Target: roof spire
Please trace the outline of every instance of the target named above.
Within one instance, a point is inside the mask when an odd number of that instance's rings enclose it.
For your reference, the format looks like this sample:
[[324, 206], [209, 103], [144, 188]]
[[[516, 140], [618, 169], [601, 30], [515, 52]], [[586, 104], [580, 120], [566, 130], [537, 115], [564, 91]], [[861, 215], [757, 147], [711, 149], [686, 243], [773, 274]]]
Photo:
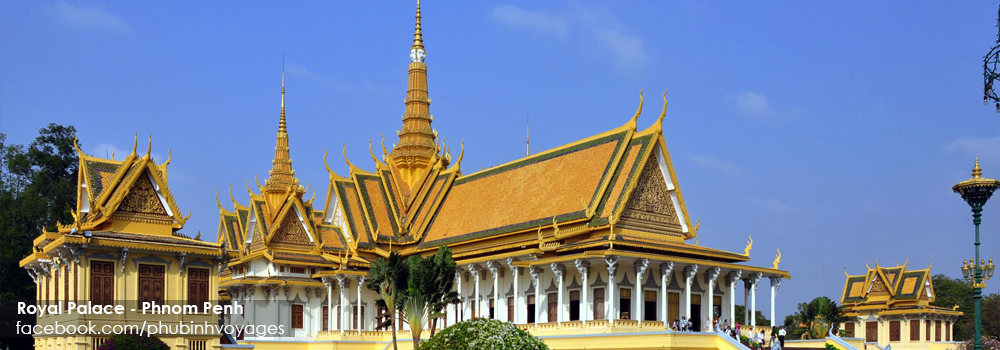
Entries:
[[417, 0], [416, 15], [416, 23], [415, 28], [414, 39], [412, 49], [415, 50], [420, 49], [424, 49], [422, 40], [421, 21], [420, 0]]
[[[274, 194], [282, 194], [286, 192], [290, 186], [297, 186], [297, 182], [294, 177], [294, 172], [291, 166], [289, 139], [287, 131], [286, 117], [284, 100], [285, 90], [285, 86], [284, 66], [282, 70], [281, 97], [279, 120], [279, 126], [276, 141], [275, 154], [272, 164], [272, 168], [269, 172], [269, 176], [265, 183], [264, 189], [269, 195]], [[276, 198], [268, 198], [269, 200], [278, 199]], [[283, 58], [283, 67], [284, 65], [284, 56]]]
[[978, 160], [978, 156], [976, 156], [975, 159], [975, 164], [973, 169], [972, 170], [972, 174], [973, 178], [980, 178], [981, 176], [981, 170], [982, 170], [979, 166]]

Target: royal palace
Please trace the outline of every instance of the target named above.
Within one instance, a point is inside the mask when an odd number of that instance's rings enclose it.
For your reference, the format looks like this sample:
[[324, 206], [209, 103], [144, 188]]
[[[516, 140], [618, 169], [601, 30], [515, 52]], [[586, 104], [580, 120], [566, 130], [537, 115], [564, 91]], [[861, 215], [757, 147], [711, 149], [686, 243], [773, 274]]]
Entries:
[[[368, 143], [370, 158], [363, 163], [346, 159], [349, 172], [336, 174], [327, 164], [329, 179], [325, 199], [307, 198], [292, 166], [290, 142], [284, 103], [285, 90], [282, 84], [275, 153], [267, 179], [245, 183], [249, 201], [238, 202], [229, 187], [229, 201], [218, 200], [219, 218], [217, 241], [209, 243], [179, 233], [185, 222], [167, 187], [167, 162], [159, 163], [134, 151], [123, 160], [103, 159], [81, 153], [76, 222], [60, 226], [59, 232], [44, 232], [34, 243], [36, 252], [21, 262], [38, 282], [39, 300], [111, 303], [117, 300], [150, 300], [200, 304], [205, 300], [243, 307], [241, 312], [222, 316], [220, 322], [232, 326], [275, 325], [287, 330], [280, 334], [207, 334], [165, 339], [173, 349], [245, 348], [270, 349], [384, 349], [391, 345], [390, 332], [379, 327], [378, 294], [364, 287], [369, 264], [394, 252], [405, 256], [434, 254], [440, 246], [449, 246], [460, 268], [454, 277], [462, 303], [448, 307], [438, 328], [480, 316], [511, 322], [539, 337], [552, 349], [748, 349], [737, 341], [712, 329], [713, 322], [723, 321], [754, 325], [759, 291], [772, 305], [764, 314], [774, 321], [777, 290], [790, 273], [779, 268], [780, 250], [770, 267], [748, 265], [754, 242], [750, 238], [744, 250], [733, 252], [698, 245], [698, 224], [688, 212], [662, 129], [667, 100], [652, 126], [636, 125], [643, 110], [642, 94], [635, 114], [589, 137], [476, 172], [464, 173], [461, 166], [466, 150], [445, 147], [432, 127], [427, 64], [418, 2], [401, 128], [391, 146]], [[43, 338], [35, 342], [38, 349], [93, 349], [102, 339], [81, 335]], [[79, 316], [72, 321], [142, 322], [151, 317]], [[690, 319], [695, 332], [681, 332], [670, 328], [674, 320]], [[214, 314], [154, 316], [165, 319], [218, 319]], [[399, 323], [399, 339], [408, 339], [407, 326]], [[746, 305], [744, 314], [736, 315], [736, 304]], [[410, 349], [409, 341], [399, 341], [400, 349]]]

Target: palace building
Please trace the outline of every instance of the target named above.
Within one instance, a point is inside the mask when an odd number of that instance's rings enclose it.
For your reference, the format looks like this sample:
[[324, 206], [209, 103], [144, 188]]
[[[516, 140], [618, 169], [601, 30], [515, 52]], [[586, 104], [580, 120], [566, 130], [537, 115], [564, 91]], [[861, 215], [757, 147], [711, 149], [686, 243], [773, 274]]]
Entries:
[[[89, 156], [76, 147], [79, 159], [78, 194], [76, 203], [72, 204], [74, 223], [59, 224], [57, 232], [43, 232], [32, 243], [34, 253], [19, 261], [36, 282], [38, 305], [59, 305], [63, 312], [37, 315], [37, 325], [88, 326], [97, 333], [60, 332], [55, 334], [35, 334], [35, 349], [95, 349], [113, 334], [136, 330], [147, 323], [217, 325], [219, 316], [213, 313], [159, 314], [141, 314], [142, 303], [203, 306], [207, 302], [216, 304], [220, 265], [228, 261], [218, 244], [200, 240], [200, 234], [193, 238], [180, 232], [188, 217], [182, 215], [168, 187], [167, 174], [170, 158], [158, 165], [150, 156], [151, 142], [144, 156], [136, 154], [136, 146], [122, 161]], [[218, 346], [220, 335], [216, 329], [205, 330], [203, 326], [200, 331], [157, 335], [173, 349], [204, 350]], [[89, 303], [91, 311], [69, 308]], [[118, 305], [122, 313], [107, 313]], [[95, 306], [103, 311], [93, 313]]]
[[954, 308], [943, 308], [930, 305], [936, 297], [929, 267], [925, 269], [915, 270], [908, 270], [906, 264], [889, 267], [879, 266], [876, 260], [875, 268], [868, 267], [864, 275], [848, 275], [845, 271], [846, 279], [841, 301], [846, 315], [850, 321], [844, 323], [844, 329], [847, 337], [863, 338], [866, 343], [871, 343], [883, 348], [891, 345], [893, 349], [950, 349], [956, 346], [952, 336], [955, 322], [963, 313]]
[[[512, 322], [541, 337], [552, 349], [589, 348], [658, 348], [664, 344], [680, 348], [738, 348], [731, 340], [714, 333], [671, 332], [669, 325], [678, 318], [692, 319], [696, 330], [705, 331], [706, 319], [753, 323], [759, 283], [768, 281], [772, 320], [776, 291], [789, 272], [779, 269], [780, 251], [771, 267], [749, 266], [752, 239], [740, 253], [697, 245], [698, 226], [690, 215], [661, 129], [667, 103], [654, 124], [640, 129], [636, 122], [643, 109], [642, 96], [633, 117], [592, 136], [481, 171], [466, 174], [461, 167], [466, 150], [445, 147], [432, 126], [425, 47], [418, 2], [401, 128], [392, 147], [368, 145], [371, 156], [367, 167], [345, 158], [350, 173], [339, 174], [329, 169], [328, 195], [322, 203], [307, 197], [292, 168], [289, 136], [284, 105], [284, 81], [273, 165], [264, 184], [247, 182], [248, 202], [240, 203], [230, 193], [231, 205], [220, 204], [218, 242], [227, 250], [237, 253], [222, 273], [219, 292], [232, 303], [246, 305], [244, 314], [226, 317], [227, 325], [280, 324], [291, 331], [271, 336], [236, 335], [236, 342], [263, 348], [383, 349], [390, 340], [388, 331], [378, 328], [377, 294], [364, 287], [368, 264], [395, 251], [405, 256], [433, 254], [439, 246], [449, 245], [460, 268], [454, 278], [463, 303], [448, 307], [443, 326], [481, 316]], [[745, 315], [734, 314], [738, 299], [749, 306]], [[404, 325], [400, 340], [409, 339]]]

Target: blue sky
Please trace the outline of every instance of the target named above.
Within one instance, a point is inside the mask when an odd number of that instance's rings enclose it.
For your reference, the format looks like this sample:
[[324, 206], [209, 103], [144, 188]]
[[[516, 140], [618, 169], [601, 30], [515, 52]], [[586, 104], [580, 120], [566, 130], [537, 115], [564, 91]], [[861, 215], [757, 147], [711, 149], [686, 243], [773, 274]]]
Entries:
[[[960, 261], [972, 255], [972, 224], [968, 207], [949, 187], [968, 176], [976, 153], [987, 176], [1000, 177], [1000, 114], [981, 103], [981, 58], [997, 38], [995, 1], [947, 2], [653, 2], [479, 2], [427, 1], [422, 5], [434, 126], [452, 147], [466, 141], [465, 173], [524, 156], [525, 117], [530, 113], [532, 150], [547, 149], [619, 126], [634, 113], [640, 89], [646, 89], [647, 104], [639, 127], [653, 123], [661, 107], [660, 94], [668, 88], [670, 105], [663, 129], [691, 215], [701, 219], [700, 244], [740, 252], [751, 233], [754, 237], [753, 264], [770, 265], [777, 247], [783, 249], [782, 265], [794, 275], [779, 289], [778, 317], [794, 311], [795, 303], [823, 294], [839, 300], [845, 267], [857, 275], [876, 257], [881, 264], [909, 263], [919, 269], [934, 263], [933, 272], [959, 276]], [[412, 2], [240, 2], [82, 2], [0, 1], [0, 129], [12, 143], [28, 143], [47, 122], [76, 125], [84, 150], [98, 156], [115, 149], [119, 158], [130, 148], [135, 132], [140, 134], [140, 149], [152, 133], [154, 154], [162, 161], [171, 148], [170, 185], [182, 210], [194, 212], [184, 231], [214, 238], [217, 222], [215, 192], [233, 183], [237, 200], [246, 201], [244, 182], [269, 170], [277, 126], [282, 59], [284, 54], [291, 153], [298, 177], [325, 197], [327, 176], [322, 161], [324, 147], [336, 172], [346, 174], [341, 143], [354, 163], [371, 168], [367, 145], [381, 134], [392, 135], [400, 126], [413, 21]], [[1000, 204], [987, 205], [983, 228], [984, 256], [1000, 257]], [[760, 310], [768, 310], [768, 298], [760, 297]]]

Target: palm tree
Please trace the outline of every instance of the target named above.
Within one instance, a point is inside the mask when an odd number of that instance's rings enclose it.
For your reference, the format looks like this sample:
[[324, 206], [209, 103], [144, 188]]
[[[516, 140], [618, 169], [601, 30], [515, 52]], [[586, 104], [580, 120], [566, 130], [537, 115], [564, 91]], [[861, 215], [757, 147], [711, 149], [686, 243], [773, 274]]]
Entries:
[[366, 286], [370, 289], [376, 291], [382, 298], [381, 302], [385, 304], [385, 310], [389, 315], [384, 323], [379, 327], [390, 327], [392, 334], [393, 349], [397, 350], [397, 328], [394, 324], [395, 317], [393, 317], [397, 309], [399, 299], [406, 295], [409, 271], [402, 258], [397, 252], [391, 252], [388, 258], [381, 258], [374, 261], [371, 265], [368, 274]]
[[828, 330], [832, 327], [839, 328], [840, 323], [844, 322], [847, 319], [843, 315], [841, 307], [834, 301], [824, 296], [820, 296], [807, 303], [798, 303], [797, 313], [786, 319], [785, 326], [790, 332], [792, 338], [797, 337], [804, 339], [821, 339], [826, 337]]

